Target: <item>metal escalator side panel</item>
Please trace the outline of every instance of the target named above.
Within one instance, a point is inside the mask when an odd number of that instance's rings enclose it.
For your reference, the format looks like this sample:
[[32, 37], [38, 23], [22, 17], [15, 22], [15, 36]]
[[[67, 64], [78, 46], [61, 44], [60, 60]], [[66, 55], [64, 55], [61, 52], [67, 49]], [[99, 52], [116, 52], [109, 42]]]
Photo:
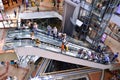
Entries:
[[39, 76], [40, 74], [45, 72], [47, 67], [48, 67], [49, 63], [50, 63], [50, 59], [45, 59], [45, 58], [41, 61], [41, 65], [39, 67], [38, 72], [37, 70], [36, 76]]
[[17, 54], [22, 56], [23, 55], [33, 55], [34, 52], [34, 55], [42, 57], [49, 59], [50, 59], [66, 62], [76, 64], [90, 67], [102, 69], [107, 69], [111, 68], [112, 65], [106, 65], [98, 63], [93, 62], [86, 60], [78, 58], [72, 56], [64, 55], [66, 54], [61, 54], [57, 53], [42, 49], [33, 47], [18, 47], [20, 48], [16, 48], [16, 50], [15, 50]]

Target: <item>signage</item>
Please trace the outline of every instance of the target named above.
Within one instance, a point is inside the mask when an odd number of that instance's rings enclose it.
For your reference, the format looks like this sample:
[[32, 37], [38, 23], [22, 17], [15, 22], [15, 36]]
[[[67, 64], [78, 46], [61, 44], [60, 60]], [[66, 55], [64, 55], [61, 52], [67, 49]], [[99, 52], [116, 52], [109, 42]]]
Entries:
[[76, 21], [76, 25], [78, 25], [79, 27], [84, 23], [78, 19]]

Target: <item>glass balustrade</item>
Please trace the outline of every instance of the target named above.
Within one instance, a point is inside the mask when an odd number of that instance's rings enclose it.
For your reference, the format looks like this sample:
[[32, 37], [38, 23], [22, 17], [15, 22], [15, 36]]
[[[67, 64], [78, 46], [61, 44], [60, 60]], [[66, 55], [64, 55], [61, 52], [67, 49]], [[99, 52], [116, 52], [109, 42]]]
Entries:
[[[24, 31], [18, 30], [14, 30], [16, 31], [9, 31], [6, 39], [6, 42], [3, 48], [5, 49], [3, 50], [13, 49], [18, 47], [22, 47], [31, 46], [36, 47], [42, 49], [43, 49], [57, 53], [61, 53], [61, 47], [60, 49], [61, 43], [62, 42], [57, 39], [53, 39], [53, 38], [52, 36], [48, 36], [45, 34], [38, 32], [36, 33], [34, 37], [36, 38], [34, 39], [39, 39], [41, 43], [38, 45], [40, 46], [36, 45], [35, 41], [31, 39], [30, 32], [31, 34], [30, 30], [22, 30]], [[78, 58], [82, 58], [83, 59], [92, 61], [97, 62], [98, 62], [97, 59], [98, 58], [96, 55], [96, 59], [93, 60], [89, 58], [90, 57], [86, 54], [81, 54], [83, 55], [78, 54], [78, 50], [82, 48], [87, 53], [89, 51], [94, 52], [95, 54], [95, 52], [87, 48], [74, 44], [69, 42], [68, 44], [69, 48], [69, 51], [63, 51], [62, 54]], [[101, 63], [100, 61], [99, 63]], [[97, 56], [97, 53], [96, 54]]]

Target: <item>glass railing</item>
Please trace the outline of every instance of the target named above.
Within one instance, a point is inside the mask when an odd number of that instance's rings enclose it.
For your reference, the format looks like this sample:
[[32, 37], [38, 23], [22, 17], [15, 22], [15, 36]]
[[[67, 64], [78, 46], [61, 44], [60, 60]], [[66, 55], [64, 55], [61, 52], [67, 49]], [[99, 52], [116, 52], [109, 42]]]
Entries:
[[[62, 12], [63, 10], [63, 0], [60, 0], [59, 6], [59, 8], [57, 4], [59, 3], [56, 3], [56, 0], [55, 3], [52, 1], [41, 1], [39, 0], [39, 2], [36, 1], [36, 4], [33, 5], [32, 3], [29, 3], [27, 7], [26, 5], [28, 4], [25, 4], [24, 8], [21, 9], [21, 12], [32, 12], [45, 11], [51, 11], [56, 10], [54, 11]], [[37, 4], [39, 5], [36, 5]]]
[[[41, 40], [42, 41], [48, 42], [56, 45], [59, 46], [61, 45], [61, 41], [57, 38], [54, 40], [51, 34], [51, 36], [48, 36], [46, 31], [39, 29], [38, 28], [37, 35], [36, 33], [35, 38], [37, 38]], [[84, 48], [88, 50], [91, 50], [87, 48], [88, 46], [88, 44], [86, 44], [81, 41], [75, 39], [67, 36], [67, 39], [66, 39], [69, 43], [68, 44], [70, 49], [75, 50], [75, 51], [81, 49], [79, 48]], [[16, 35], [19, 39], [21, 35], [22, 38], [31, 38], [30, 35], [30, 30], [28, 29], [25, 30], [14, 30], [16, 31], [12, 30], [14, 31], [9, 31], [7, 36], [8, 36], [9, 39], [6, 41], [10, 41], [10, 39], [14, 37], [14, 39]]]
[[[6, 42], [3, 48], [5, 50], [13, 49], [19, 47], [31, 46], [41, 48], [39, 49], [43, 49], [57, 53], [62, 53], [62, 54], [75, 57], [87, 60], [99, 63], [102, 63], [102, 59], [101, 61], [97, 61], [101, 59], [98, 59], [102, 57], [98, 57], [96, 56], [97, 58], [96, 59], [94, 58], [95, 59], [89, 58], [89, 56], [87, 54], [88, 51], [92, 51], [91, 52], [93, 51], [89, 49], [78, 45], [72, 43], [68, 43], [69, 49], [69, 51], [64, 52], [66, 51], [61, 52], [61, 47], [60, 49], [61, 45], [61, 41], [60, 41], [57, 39], [53, 39], [53, 37], [51, 36], [49, 36], [40, 32], [40, 29], [35, 35], [35, 39], [39, 39], [41, 43], [40, 43], [38, 47], [35, 42], [35, 41], [31, 39], [30, 34], [31, 33], [29, 29], [25, 29], [27, 30], [18, 30], [8, 31], [8, 36], [7, 34]], [[82, 48], [82, 50], [83, 48], [86, 54], [78, 54], [78, 50]], [[96, 53], [95, 53], [95, 55], [100, 55]]]

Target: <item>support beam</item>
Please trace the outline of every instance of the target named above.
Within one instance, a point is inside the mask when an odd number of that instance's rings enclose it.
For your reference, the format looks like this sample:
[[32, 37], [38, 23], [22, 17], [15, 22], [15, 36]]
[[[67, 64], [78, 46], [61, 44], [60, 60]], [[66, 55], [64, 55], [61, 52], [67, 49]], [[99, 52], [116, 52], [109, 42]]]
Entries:
[[104, 79], [105, 72], [103, 68], [101, 76], [101, 80], [105, 80]]

